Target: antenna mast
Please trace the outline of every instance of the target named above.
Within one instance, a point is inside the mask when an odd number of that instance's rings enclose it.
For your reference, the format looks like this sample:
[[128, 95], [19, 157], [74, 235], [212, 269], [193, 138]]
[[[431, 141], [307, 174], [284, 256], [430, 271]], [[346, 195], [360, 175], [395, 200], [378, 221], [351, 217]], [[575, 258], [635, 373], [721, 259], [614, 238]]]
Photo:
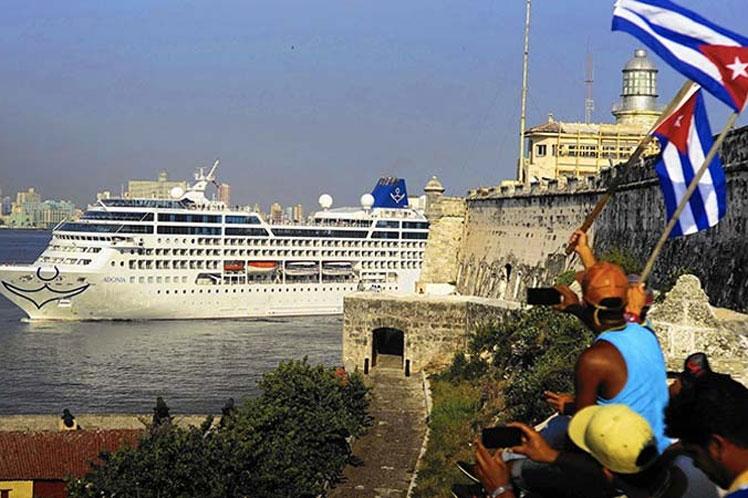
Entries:
[[528, 67], [529, 45], [530, 14], [531, 10], [531, 0], [526, 0], [526, 15], [524, 35], [523, 72], [521, 98], [520, 131], [520, 142], [519, 157], [517, 171], [517, 181], [526, 183], [529, 183], [529, 177], [527, 173], [525, 159], [525, 140], [526, 116], [526, 106], [528, 82]]
[[594, 73], [593, 56], [588, 46], [586, 62], [586, 69], [585, 84], [586, 88], [585, 109], [585, 123], [588, 124], [592, 122], [592, 115], [595, 109], [595, 104], [593, 94]]

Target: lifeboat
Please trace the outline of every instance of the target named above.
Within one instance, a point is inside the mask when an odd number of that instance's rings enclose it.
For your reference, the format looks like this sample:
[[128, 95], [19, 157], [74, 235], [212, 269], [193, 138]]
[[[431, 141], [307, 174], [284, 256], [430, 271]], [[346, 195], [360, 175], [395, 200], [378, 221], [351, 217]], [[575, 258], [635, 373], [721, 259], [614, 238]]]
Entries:
[[352, 263], [348, 262], [324, 262], [322, 266], [322, 274], [330, 276], [345, 276], [353, 274], [353, 268]]
[[278, 263], [271, 261], [249, 261], [247, 267], [248, 272], [253, 273], [268, 273], [273, 271], [278, 267]]
[[224, 272], [240, 272], [244, 271], [245, 265], [244, 267], [244, 262], [240, 261], [225, 261], [224, 264]]
[[286, 275], [297, 276], [314, 275], [318, 274], [319, 268], [318, 263], [314, 262], [287, 262], [285, 271]]

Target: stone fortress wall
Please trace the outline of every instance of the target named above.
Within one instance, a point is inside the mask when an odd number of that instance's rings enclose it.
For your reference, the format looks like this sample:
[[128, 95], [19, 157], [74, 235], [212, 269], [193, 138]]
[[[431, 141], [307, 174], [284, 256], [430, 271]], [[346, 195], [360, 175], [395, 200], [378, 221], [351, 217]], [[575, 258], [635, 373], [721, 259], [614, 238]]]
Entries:
[[[619, 190], [593, 226], [592, 233], [597, 254], [618, 247], [645, 262], [666, 223], [663, 199], [651, 159], [642, 167], [608, 169], [597, 177], [563, 183], [552, 181], [545, 185], [535, 184], [530, 189], [506, 187], [482, 188], [469, 192], [463, 239], [458, 256], [457, 288], [460, 294], [522, 301], [526, 287], [552, 284], [555, 277], [566, 268], [567, 260], [562, 251], [570, 234], [576, 229], [615, 176], [624, 175]], [[720, 152], [728, 180], [728, 213], [718, 226], [708, 231], [670, 241], [657, 261], [650, 281], [653, 287], [672, 280], [672, 273], [691, 273], [699, 277], [713, 305], [743, 311], [748, 307], [748, 127], [732, 131]]]
[[[510, 187], [479, 188], [470, 192], [466, 200], [437, 195], [444, 191], [439, 184], [426, 206], [431, 225], [417, 296], [358, 293], [345, 297], [343, 337], [343, 361], [352, 371], [374, 363], [374, 331], [387, 327], [403, 332], [403, 368], [407, 362], [413, 374], [430, 366], [447, 364], [457, 351], [465, 347], [468, 336], [480, 321], [492, 321], [521, 306], [527, 287], [551, 285], [562, 271], [582, 269], [579, 262], [566, 257], [563, 252], [569, 236], [580, 224], [616, 175], [624, 175], [619, 190], [591, 230], [597, 255], [615, 247], [631, 254], [644, 263], [665, 225], [664, 203], [651, 159], [642, 167], [606, 169], [599, 177], [533, 185], [530, 189]], [[748, 127], [730, 133], [721, 152], [728, 180], [728, 213], [718, 226], [706, 232], [668, 242], [656, 265], [650, 284], [670, 287], [679, 273], [695, 274], [681, 278], [663, 302], [652, 310], [651, 317], [671, 369], [680, 371], [684, 357], [695, 351], [706, 351], [719, 371], [729, 372], [748, 382], [748, 317], [729, 310], [746, 311], [748, 304]], [[455, 285], [458, 295], [440, 295]]]

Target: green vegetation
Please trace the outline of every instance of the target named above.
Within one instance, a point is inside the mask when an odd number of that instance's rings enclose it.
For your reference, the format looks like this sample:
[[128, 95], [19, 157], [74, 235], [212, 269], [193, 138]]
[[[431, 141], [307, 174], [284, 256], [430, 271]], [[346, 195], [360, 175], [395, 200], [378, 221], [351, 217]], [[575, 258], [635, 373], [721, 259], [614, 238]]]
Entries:
[[352, 460], [348, 437], [361, 435], [369, 423], [367, 390], [360, 375], [341, 376], [334, 369], [309, 365], [305, 359], [281, 364], [277, 369], [265, 375], [260, 383], [261, 395], [245, 401], [222, 428], [211, 428], [213, 418], [209, 418], [198, 428], [183, 429], [167, 424], [151, 430], [141, 441], [138, 448], [125, 448], [105, 457], [103, 465], [97, 466], [83, 479], [69, 481], [68, 486], [70, 498], [117, 497], [125, 496], [142, 498], [233, 497], [313, 497], [322, 494], [327, 483], [337, 480], [343, 467]]
[[477, 436], [480, 428], [517, 420], [535, 424], [547, 418], [553, 411], [543, 398], [543, 391], [573, 392], [573, 368], [578, 355], [595, 337], [576, 318], [556, 312], [546, 307], [535, 307], [517, 313], [500, 323], [480, 328], [473, 333], [467, 351], [458, 353], [449, 369], [432, 377], [433, 410], [431, 415], [429, 444], [420, 468], [415, 497], [448, 497], [451, 484], [465, 481], [455, 466], [456, 460], [472, 460], [472, 451], [466, 444]]
[[572, 285], [575, 280], [575, 278], [577, 271], [575, 270], [567, 270], [556, 277], [554, 284], [557, 285], [564, 285], [568, 286]]
[[434, 379], [431, 383], [433, 406], [429, 425], [430, 432], [427, 450], [420, 464], [414, 498], [441, 497], [447, 498], [451, 496], [449, 490], [452, 484], [459, 481], [463, 476], [453, 463], [458, 460], [471, 460], [472, 452], [468, 444], [474, 436], [473, 421], [479, 417], [481, 404], [480, 388], [468, 382], [456, 382]]
[[613, 247], [608, 250], [599, 258], [601, 261], [605, 261], [617, 264], [622, 267], [626, 274], [640, 274], [643, 269], [643, 263], [640, 258], [639, 258], [629, 251], [625, 249], [617, 247]]

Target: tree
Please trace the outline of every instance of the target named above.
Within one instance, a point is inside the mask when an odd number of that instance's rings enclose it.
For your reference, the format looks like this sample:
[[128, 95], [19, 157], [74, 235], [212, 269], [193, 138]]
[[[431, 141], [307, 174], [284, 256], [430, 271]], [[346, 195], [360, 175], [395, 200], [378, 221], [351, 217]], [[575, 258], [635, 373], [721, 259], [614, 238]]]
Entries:
[[368, 423], [368, 395], [361, 376], [356, 374], [342, 378], [333, 369], [310, 365], [304, 360], [284, 363], [264, 376], [260, 383], [261, 396], [246, 401], [233, 412], [231, 424], [215, 428], [211, 416], [198, 428], [183, 429], [171, 424], [162, 425], [157, 431], [146, 431], [137, 448], [124, 448], [110, 455], [103, 455], [104, 462], [83, 478], [69, 480], [68, 489], [70, 498], [135, 497], [141, 498], [234, 497], [300, 497], [321, 495], [327, 483], [335, 481], [351, 458], [348, 438], [362, 434]]

